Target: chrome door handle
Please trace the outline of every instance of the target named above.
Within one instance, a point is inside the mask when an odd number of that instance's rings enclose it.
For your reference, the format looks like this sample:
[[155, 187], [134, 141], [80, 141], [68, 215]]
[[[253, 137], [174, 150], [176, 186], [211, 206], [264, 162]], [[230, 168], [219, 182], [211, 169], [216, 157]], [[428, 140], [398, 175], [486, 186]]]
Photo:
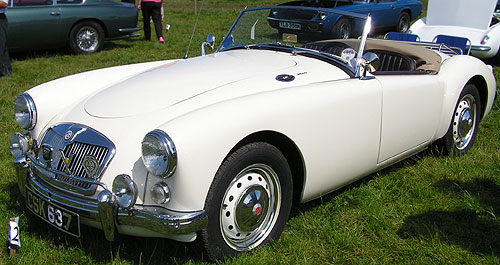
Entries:
[[62, 13], [60, 12], [58, 12], [54, 11], [50, 13], [50, 15], [57, 16], [58, 16]]

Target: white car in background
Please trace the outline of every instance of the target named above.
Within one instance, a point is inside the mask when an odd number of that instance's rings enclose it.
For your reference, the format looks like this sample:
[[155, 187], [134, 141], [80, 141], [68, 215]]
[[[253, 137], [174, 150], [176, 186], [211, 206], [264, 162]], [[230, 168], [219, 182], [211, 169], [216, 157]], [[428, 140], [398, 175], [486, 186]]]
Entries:
[[499, 21], [495, 14], [497, 0], [482, 0], [478, 1], [464, 0], [429, 0], [427, 10], [427, 16], [415, 22], [409, 29], [409, 33], [418, 35], [421, 41], [425, 41], [432, 42], [437, 35], [448, 35], [468, 38], [472, 44], [470, 54], [479, 58], [491, 58], [499, 54], [500, 40], [500, 23], [495, 23]]

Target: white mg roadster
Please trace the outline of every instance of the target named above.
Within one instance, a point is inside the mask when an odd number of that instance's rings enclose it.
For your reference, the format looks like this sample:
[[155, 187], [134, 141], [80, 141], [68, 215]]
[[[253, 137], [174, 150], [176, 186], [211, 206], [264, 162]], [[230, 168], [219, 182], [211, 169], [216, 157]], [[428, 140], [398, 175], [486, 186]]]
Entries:
[[[420, 46], [385, 40], [367, 39], [371, 21], [370, 16], [341, 12], [352, 25], [362, 25], [364, 32], [360, 39], [336, 40], [319, 40], [317, 36], [294, 34], [290, 29], [323, 26], [321, 19], [332, 10], [281, 6], [243, 10], [214, 54], [194, 58], [153, 62], [108, 68], [69, 76], [37, 86], [18, 96], [15, 102], [15, 118], [23, 131], [12, 136], [10, 149], [18, 170], [18, 183], [29, 210], [56, 228], [75, 236], [81, 236], [80, 224], [101, 228], [108, 241], [120, 234], [147, 237], [162, 237], [190, 243], [200, 236], [210, 257], [219, 258], [250, 250], [279, 237], [287, 221], [293, 203], [309, 201], [432, 146], [444, 154], [462, 155], [472, 147], [480, 122], [490, 111], [496, 95], [496, 86], [492, 68], [474, 57], [458, 55], [451, 56]], [[277, 11], [299, 13], [304, 19], [276, 20]], [[208, 38], [204, 45], [213, 46], [213, 38]], [[317, 23], [311, 26], [312, 16]]]

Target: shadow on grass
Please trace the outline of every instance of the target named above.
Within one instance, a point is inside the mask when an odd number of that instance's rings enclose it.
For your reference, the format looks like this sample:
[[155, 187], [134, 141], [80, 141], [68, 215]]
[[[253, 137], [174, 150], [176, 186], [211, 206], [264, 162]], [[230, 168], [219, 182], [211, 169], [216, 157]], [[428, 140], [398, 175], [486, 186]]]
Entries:
[[443, 180], [438, 182], [435, 186], [441, 191], [447, 193], [453, 196], [473, 197], [474, 200], [478, 202], [476, 209], [460, 209], [453, 211], [430, 211], [422, 214], [411, 216], [406, 218], [403, 225], [398, 231], [399, 236], [404, 239], [409, 238], [436, 238], [449, 244], [453, 244], [477, 254], [500, 256], [500, 223], [494, 214], [500, 212], [500, 187], [491, 180], [479, 179], [470, 181], [464, 182], [449, 180]]
[[[63, 48], [58, 48], [38, 50], [21, 52], [9, 52], [9, 56], [10, 56], [12, 60], [22, 61], [37, 58], [50, 58], [60, 56], [76, 55], [67, 47], [61, 47]], [[103, 46], [102, 51], [107, 51], [119, 48], [128, 48], [132, 46], [132, 44], [128, 44], [128, 42], [132, 42], [138, 39], [126, 39], [124, 43], [118, 43], [111, 41], [106, 41]]]

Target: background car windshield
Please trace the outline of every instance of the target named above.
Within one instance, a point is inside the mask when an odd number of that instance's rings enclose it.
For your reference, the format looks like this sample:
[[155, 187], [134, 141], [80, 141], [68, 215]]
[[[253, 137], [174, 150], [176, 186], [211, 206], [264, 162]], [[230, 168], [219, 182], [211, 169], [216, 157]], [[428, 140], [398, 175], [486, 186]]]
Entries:
[[263, 8], [244, 10], [230, 30], [218, 50], [219, 51], [237, 47], [260, 44], [268, 44], [272, 43], [286, 46], [301, 47], [312, 42], [324, 40], [351, 38], [358, 38], [362, 33], [366, 19], [363, 15], [358, 15], [347, 12], [334, 12], [324, 9], [286, 7], [270, 7], [268, 8]]

